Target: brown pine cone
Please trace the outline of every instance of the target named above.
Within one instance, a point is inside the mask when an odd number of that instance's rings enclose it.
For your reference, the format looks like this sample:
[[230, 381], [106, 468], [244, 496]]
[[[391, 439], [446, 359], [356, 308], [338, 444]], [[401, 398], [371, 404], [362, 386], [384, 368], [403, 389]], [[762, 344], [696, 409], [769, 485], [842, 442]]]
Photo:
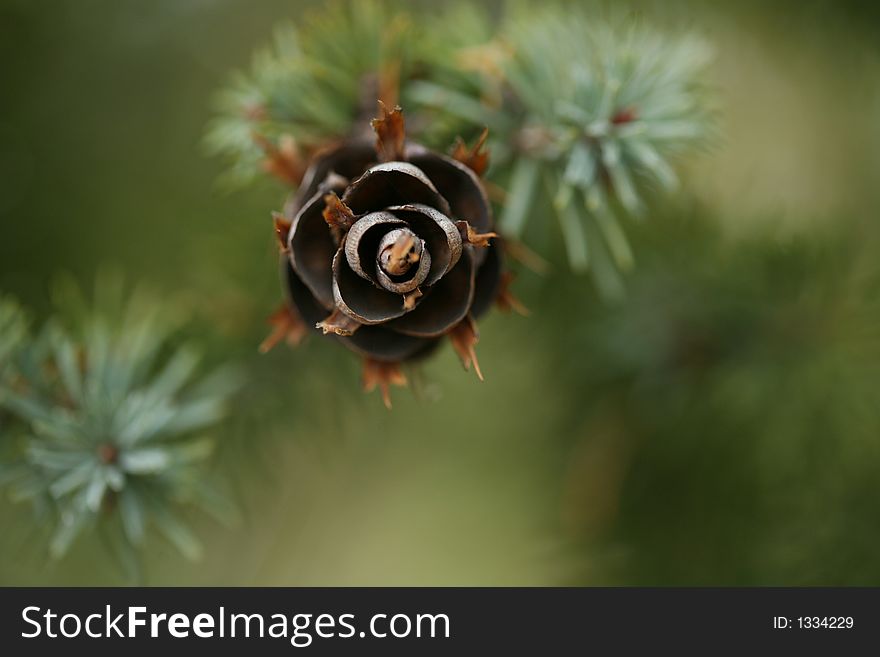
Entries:
[[367, 390], [380, 385], [387, 406], [389, 384], [406, 384], [399, 364], [425, 356], [448, 334], [467, 369], [471, 363], [482, 378], [473, 350], [478, 337], [474, 319], [487, 311], [502, 290], [501, 255], [488, 199], [478, 174], [486, 167], [486, 154], [480, 151], [485, 136], [471, 151], [458, 144], [453, 158], [405, 141], [403, 117], [399, 107], [389, 112], [381, 106], [382, 117], [372, 123], [378, 139], [352, 139], [315, 154], [297, 194], [287, 203], [283, 215], [275, 215], [275, 226], [284, 254], [282, 261], [288, 304], [271, 319], [276, 329], [265, 345], [270, 346], [284, 337], [297, 343], [313, 326], [365, 358], [364, 383]]

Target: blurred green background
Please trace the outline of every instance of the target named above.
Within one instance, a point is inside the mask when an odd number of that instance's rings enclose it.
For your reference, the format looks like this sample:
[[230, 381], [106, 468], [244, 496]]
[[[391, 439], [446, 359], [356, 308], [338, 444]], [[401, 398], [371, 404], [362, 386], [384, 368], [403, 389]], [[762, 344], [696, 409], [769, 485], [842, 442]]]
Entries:
[[[205, 156], [201, 141], [214, 94], [232, 69], [244, 67], [280, 20], [295, 20], [307, 2], [208, 0], [89, 0], [49, 3], [0, 1], [0, 290], [16, 295], [39, 316], [50, 311], [48, 288], [57, 272], [70, 272], [87, 287], [101, 266], [117, 264], [129, 278], [183, 299], [212, 360], [238, 360], [248, 372], [248, 384], [217, 436], [222, 445], [216, 466], [232, 485], [243, 513], [240, 525], [228, 529], [196, 514], [191, 518], [207, 547], [203, 560], [192, 565], [158, 539], [146, 551], [146, 583], [177, 585], [545, 585], [880, 584], [880, 234], [876, 225], [880, 163], [880, 15], [858, 3], [739, 4], [722, 9], [694, 3], [635, 3], [646, 21], [694, 27], [714, 44], [721, 141], [686, 164], [684, 194], [656, 206], [645, 224], [631, 226], [637, 260], [626, 301], [608, 305], [597, 298], [589, 278], [568, 274], [560, 244], [553, 245], [556, 265], [546, 277], [523, 272], [516, 291], [533, 313], [529, 318], [496, 314], [482, 323], [479, 352], [486, 383], [466, 374], [449, 348], [428, 364], [415, 394], [395, 389], [393, 413], [359, 390], [359, 363], [342, 349], [313, 340], [297, 350], [255, 353], [280, 294], [269, 212], [282, 204], [284, 191], [270, 182], [244, 192], [226, 193], [215, 185], [222, 164]], [[1, 500], [0, 505], [0, 583], [7, 585], [99, 585], [125, 582], [97, 538], [82, 539], [67, 558], [49, 565], [30, 527], [29, 509]]]

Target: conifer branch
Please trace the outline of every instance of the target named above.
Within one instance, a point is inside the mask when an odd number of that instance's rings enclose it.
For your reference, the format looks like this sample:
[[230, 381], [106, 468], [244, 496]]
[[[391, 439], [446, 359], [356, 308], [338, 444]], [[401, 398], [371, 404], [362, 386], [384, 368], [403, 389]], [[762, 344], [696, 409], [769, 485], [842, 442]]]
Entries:
[[177, 512], [181, 502], [194, 504], [216, 514], [228, 516], [230, 505], [214, 487], [204, 466], [214, 447], [206, 432], [223, 418], [228, 398], [235, 388], [237, 377], [228, 369], [197, 379], [199, 355], [189, 346], [168, 350], [179, 318], [156, 310], [167, 306], [148, 293], [137, 289], [126, 298], [118, 279], [106, 278], [97, 286], [95, 307], [75, 307], [49, 320], [36, 334], [27, 330], [23, 314], [9, 299], [0, 300], [0, 409], [8, 421], [0, 426], [6, 447], [0, 467], [0, 478], [13, 499], [32, 502], [36, 510], [49, 511], [54, 528], [48, 552], [54, 557], [62, 557], [81, 533], [102, 527], [118, 527], [115, 537], [123, 563], [131, 563], [149, 528], [156, 529], [187, 557], [196, 558], [200, 552], [199, 541]]
[[295, 162], [276, 162], [282, 144], [294, 142], [309, 151], [364, 130], [377, 98], [392, 107], [399, 97], [407, 108], [411, 131], [428, 146], [448, 148], [458, 136], [474, 142], [488, 126], [492, 161], [487, 182], [507, 190], [500, 214], [501, 228], [510, 238], [528, 240], [547, 229], [545, 217], [555, 217], [572, 270], [591, 271], [604, 297], [618, 296], [623, 288], [620, 273], [630, 269], [635, 260], [624, 229], [624, 219], [644, 217], [656, 190], [673, 191], [677, 188], [676, 159], [705, 143], [712, 129], [705, 78], [711, 51], [703, 41], [689, 34], [664, 34], [633, 21], [594, 20], [580, 9], [517, 7], [495, 22], [473, 4], [454, 4], [440, 19], [425, 20], [416, 8], [391, 9], [377, 1], [337, 6], [278, 31], [274, 46], [256, 56], [249, 75], [238, 75], [219, 101], [221, 114], [208, 130], [208, 145], [233, 163], [228, 176], [243, 183], [262, 169], [286, 172], [282, 177], [288, 184]]

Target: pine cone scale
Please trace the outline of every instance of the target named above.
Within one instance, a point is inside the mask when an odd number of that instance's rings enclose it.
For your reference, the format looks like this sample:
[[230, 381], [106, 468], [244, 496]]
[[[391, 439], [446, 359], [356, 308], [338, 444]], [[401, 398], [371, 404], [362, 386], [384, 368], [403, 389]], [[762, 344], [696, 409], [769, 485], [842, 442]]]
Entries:
[[438, 345], [438, 340], [405, 335], [380, 326], [364, 326], [350, 336], [338, 338], [344, 345], [353, 351], [365, 357], [384, 362], [400, 362], [425, 356]]
[[303, 281], [299, 276], [288, 258], [284, 257], [282, 261], [282, 276], [288, 302], [307, 326], [313, 327], [328, 315], [328, 310], [319, 303], [309, 287]]
[[337, 143], [319, 150], [314, 154], [297, 191], [290, 199], [290, 206], [295, 207], [302, 207], [319, 189], [328, 179], [331, 174], [335, 174], [340, 178], [344, 179], [346, 183], [359, 177], [367, 168], [376, 163], [376, 156], [373, 143], [365, 139]]
[[406, 226], [405, 222], [389, 211], [381, 211], [368, 214], [358, 219], [347, 233], [344, 248], [346, 260], [353, 271], [366, 280], [380, 287], [377, 278], [377, 268], [376, 255], [379, 249], [380, 241], [387, 232], [393, 229]]
[[407, 151], [408, 161], [422, 171], [431, 181], [449, 205], [451, 215], [458, 219], [466, 220], [479, 232], [489, 232], [494, 227], [490, 203], [480, 179], [470, 168], [458, 161], [445, 155], [433, 152], [420, 145], [412, 144]]
[[400, 294], [395, 294], [381, 288], [357, 274], [350, 266], [344, 252], [344, 248], [340, 248], [332, 263], [332, 280], [334, 300], [337, 307], [350, 317], [365, 325], [383, 324], [406, 313]]
[[387, 162], [373, 166], [351, 184], [341, 200], [356, 213], [360, 214], [381, 208], [409, 203], [421, 203], [435, 208], [448, 216], [450, 212], [449, 204], [425, 173], [419, 168], [407, 162]]
[[430, 338], [443, 335], [466, 317], [473, 303], [475, 283], [475, 266], [472, 252], [469, 248], [462, 255], [458, 263], [429, 290], [423, 302], [417, 307], [399, 318], [387, 323], [388, 328], [407, 335]]
[[501, 257], [502, 243], [497, 238], [492, 248], [480, 250], [486, 253], [485, 259], [476, 274], [474, 299], [471, 308], [471, 313], [474, 318], [479, 318], [487, 312], [498, 299], [501, 292], [502, 270], [502, 261]]
[[323, 216], [323, 211], [325, 206], [324, 197], [326, 191], [343, 191], [338, 188], [330, 190], [319, 189], [293, 217], [288, 238], [288, 253], [292, 267], [317, 300], [328, 310], [333, 308], [334, 302], [332, 283], [332, 274], [330, 266], [338, 248]]

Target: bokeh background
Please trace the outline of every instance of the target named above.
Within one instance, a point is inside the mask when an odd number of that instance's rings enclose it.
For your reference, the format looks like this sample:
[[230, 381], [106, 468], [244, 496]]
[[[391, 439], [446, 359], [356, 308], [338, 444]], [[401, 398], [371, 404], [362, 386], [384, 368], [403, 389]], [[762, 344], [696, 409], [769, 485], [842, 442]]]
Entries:
[[[496, 314], [482, 323], [479, 351], [486, 382], [465, 374], [449, 348], [427, 365], [415, 392], [396, 390], [392, 413], [359, 389], [359, 364], [346, 351], [313, 340], [297, 350], [255, 353], [280, 294], [269, 212], [281, 205], [285, 192], [272, 182], [232, 194], [215, 184], [223, 164], [206, 156], [202, 141], [213, 95], [281, 20], [294, 20], [312, 2], [224, 0], [90, 0], [48, 3], [2, 0], [0, 15], [0, 290], [19, 297], [39, 317], [50, 312], [49, 285], [58, 272], [69, 272], [87, 287], [105, 264], [186, 303], [210, 359], [240, 361], [249, 378], [230, 419], [216, 431], [221, 447], [215, 467], [227, 481], [242, 512], [239, 524], [227, 528], [195, 513], [191, 519], [208, 549], [194, 565], [156, 538], [145, 552], [147, 584], [215, 585], [684, 585], [879, 584], [880, 580], [880, 242], [877, 212], [880, 190], [880, 13], [859, 2], [729, 3], [723, 8], [685, 2], [633, 4], [646, 21], [692, 27], [713, 42], [720, 138], [710, 151], [685, 162], [684, 193], [654, 205], [647, 222], [630, 226], [637, 262], [623, 302], [602, 302], [588, 277], [568, 274], [561, 245], [548, 238], [554, 268], [545, 277], [523, 272], [516, 291], [533, 313], [529, 318]], [[25, 508], [0, 499], [0, 585], [100, 585], [126, 582], [96, 537], [81, 540], [64, 560], [48, 563]]]

